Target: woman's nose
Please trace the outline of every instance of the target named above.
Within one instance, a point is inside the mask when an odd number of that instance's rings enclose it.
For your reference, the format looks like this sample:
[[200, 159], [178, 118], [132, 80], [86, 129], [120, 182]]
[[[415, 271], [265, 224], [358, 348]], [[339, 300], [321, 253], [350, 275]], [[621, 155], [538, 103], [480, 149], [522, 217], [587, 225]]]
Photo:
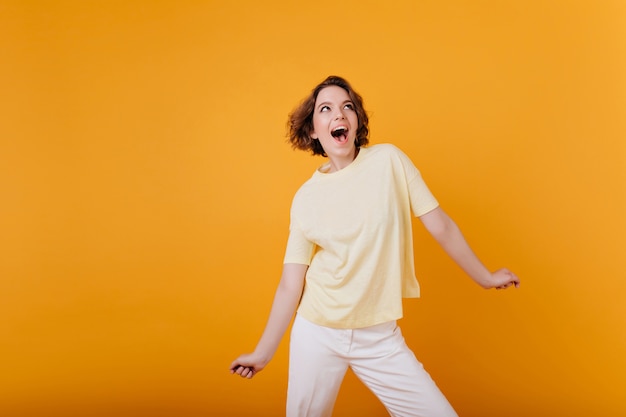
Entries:
[[343, 119], [345, 118], [342, 110], [340, 108], [335, 115], [335, 120]]

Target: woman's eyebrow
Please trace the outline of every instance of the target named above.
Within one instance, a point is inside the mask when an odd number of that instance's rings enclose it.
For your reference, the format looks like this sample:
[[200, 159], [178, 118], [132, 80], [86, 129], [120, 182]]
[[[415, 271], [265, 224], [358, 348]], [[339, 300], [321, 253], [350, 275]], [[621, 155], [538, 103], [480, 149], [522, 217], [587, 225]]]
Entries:
[[[317, 108], [319, 108], [325, 105], [332, 105], [332, 103], [328, 101], [326, 101], [318, 104]], [[346, 103], [354, 104], [352, 100], [348, 99], [346, 100], [345, 100], [340, 104], [348, 104]]]

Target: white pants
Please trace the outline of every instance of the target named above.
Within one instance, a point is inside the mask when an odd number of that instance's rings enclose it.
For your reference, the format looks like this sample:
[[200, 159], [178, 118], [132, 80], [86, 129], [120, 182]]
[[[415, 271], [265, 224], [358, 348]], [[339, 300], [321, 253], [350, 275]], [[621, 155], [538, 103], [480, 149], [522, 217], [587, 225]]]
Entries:
[[348, 367], [352, 369], [355, 374], [380, 400], [393, 417], [457, 417], [456, 413], [429, 375], [406, 344], [399, 328], [394, 321], [360, 329], [336, 329], [316, 325], [297, 315], [291, 332], [289, 374], [287, 405], [287, 417], [330, 417], [340, 386]]

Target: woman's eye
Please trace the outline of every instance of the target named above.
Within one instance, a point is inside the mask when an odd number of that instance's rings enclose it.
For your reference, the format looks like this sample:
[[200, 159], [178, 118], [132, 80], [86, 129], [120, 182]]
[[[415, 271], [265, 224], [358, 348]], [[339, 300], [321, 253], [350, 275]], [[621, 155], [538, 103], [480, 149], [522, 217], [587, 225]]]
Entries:
[[329, 111], [330, 109], [330, 107], [328, 106], [323, 106], [320, 108], [320, 112], [322, 112]]
[[354, 110], [354, 108], [353, 104], [349, 103], [345, 105], [344, 108], [347, 109]]

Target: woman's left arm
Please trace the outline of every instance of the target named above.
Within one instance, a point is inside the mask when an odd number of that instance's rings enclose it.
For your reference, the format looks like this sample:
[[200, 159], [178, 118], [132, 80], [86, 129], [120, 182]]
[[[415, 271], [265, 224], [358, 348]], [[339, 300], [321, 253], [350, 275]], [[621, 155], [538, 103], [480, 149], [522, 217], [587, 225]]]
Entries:
[[449, 256], [478, 284], [482, 287], [487, 289], [491, 288], [504, 289], [512, 286], [519, 287], [520, 281], [518, 277], [512, 272], [505, 268], [492, 272], [488, 270], [471, 249], [457, 225], [440, 207], [439, 207], [419, 217], [426, 228]]

